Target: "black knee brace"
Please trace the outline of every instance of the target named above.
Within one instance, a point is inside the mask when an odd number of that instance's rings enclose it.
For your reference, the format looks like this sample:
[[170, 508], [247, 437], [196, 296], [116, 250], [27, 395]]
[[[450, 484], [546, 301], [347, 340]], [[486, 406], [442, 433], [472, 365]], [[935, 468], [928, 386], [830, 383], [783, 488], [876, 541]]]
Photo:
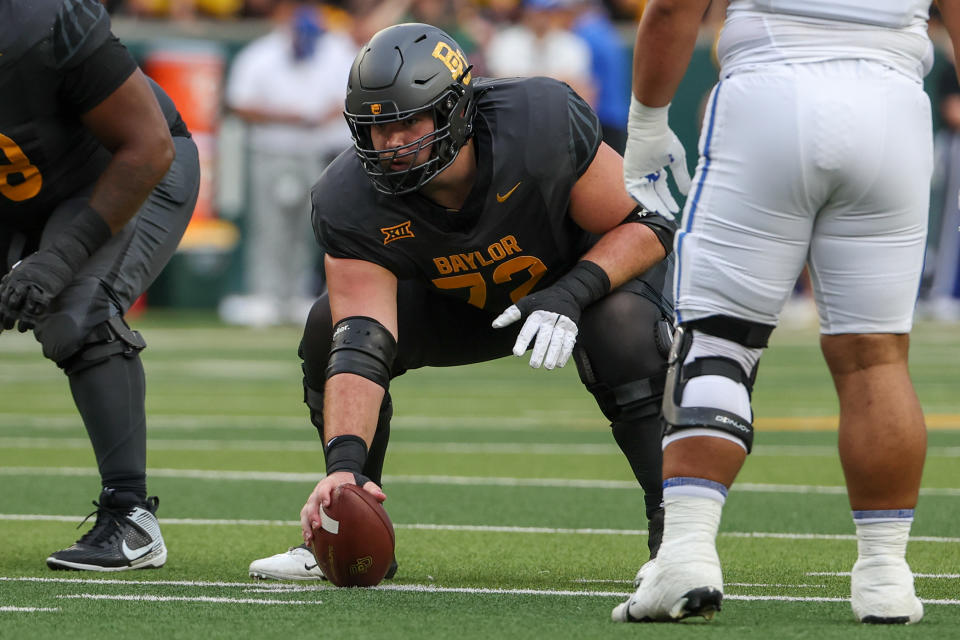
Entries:
[[397, 344], [392, 334], [379, 322], [372, 318], [361, 316], [352, 316], [343, 319], [335, 324], [326, 375], [327, 379], [340, 373], [350, 373], [364, 377], [382, 386], [385, 390], [389, 388], [391, 368], [397, 352]]
[[754, 430], [751, 416], [749, 420], [728, 411], [709, 407], [680, 407], [684, 387], [693, 378], [706, 375], [723, 376], [743, 385], [751, 396], [757, 370], [756, 365], [748, 376], [736, 361], [721, 356], [697, 358], [688, 364], [684, 363], [693, 341], [693, 329], [732, 341], [750, 348], [760, 348], [766, 346], [772, 327], [723, 316], [716, 316], [682, 325], [676, 331], [669, 358], [663, 404], [663, 417], [666, 424], [665, 435], [691, 428], [708, 428], [728, 433], [738, 438], [743, 442], [748, 453], [752, 450]]
[[79, 350], [57, 364], [68, 376], [101, 363], [113, 356], [120, 355], [127, 357], [134, 357], [147, 346], [140, 333], [130, 328], [121, 316], [114, 316], [98, 325], [88, 334]]
[[[599, 379], [587, 354], [583, 349], [575, 348], [574, 358], [581, 381], [595, 398], [599, 407], [607, 419], [614, 422], [638, 419], [659, 413], [665, 386], [665, 372], [661, 371], [655, 375], [612, 386]], [[653, 327], [653, 341], [660, 356], [665, 359], [669, 352], [672, 336], [670, 322], [660, 319]], [[641, 369], [646, 370], [655, 370], [663, 365], [662, 361], [646, 363]]]

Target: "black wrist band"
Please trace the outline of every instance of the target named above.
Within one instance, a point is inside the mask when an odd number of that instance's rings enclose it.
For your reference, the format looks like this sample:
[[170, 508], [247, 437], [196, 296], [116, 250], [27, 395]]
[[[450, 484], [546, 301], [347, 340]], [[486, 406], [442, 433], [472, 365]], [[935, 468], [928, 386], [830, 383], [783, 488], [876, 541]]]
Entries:
[[597, 264], [588, 260], [581, 260], [566, 274], [557, 281], [557, 285], [569, 291], [581, 309], [586, 307], [609, 293], [610, 287], [609, 278], [604, 270]]
[[49, 246], [49, 250], [57, 255], [69, 266], [77, 271], [87, 259], [112, 237], [112, 232], [108, 224], [98, 212], [87, 204], [75, 215], [69, 226], [54, 239]]
[[325, 449], [326, 471], [327, 475], [340, 471], [344, 471], [361, 475], [367, 458], [367, 446], [364, 440], [356, 435], [340, 435], [333, 438], [327, 443]]

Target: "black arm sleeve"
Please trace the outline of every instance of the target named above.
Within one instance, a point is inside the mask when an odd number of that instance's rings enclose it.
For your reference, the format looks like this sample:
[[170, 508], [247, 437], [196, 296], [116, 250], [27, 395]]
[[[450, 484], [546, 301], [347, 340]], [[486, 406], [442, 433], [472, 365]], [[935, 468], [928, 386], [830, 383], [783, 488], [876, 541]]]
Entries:
[[600, 123], [596, 114], [592, 109], [581, 97], [568, 87], [568, 110], [570, 129], [570, 138], [569, 149], [577, 177], [582, 176], [590, 165], [594, 158], [602, 141], [602, 133]]
[[643, 206], [637, 205], [620, 224], [638, 223], [649, 227], [655, 234], [669, 256], [673, 248], [674, 237], [677, 229], [677, 224], [672, 220], [658, 214], [644, 210]]

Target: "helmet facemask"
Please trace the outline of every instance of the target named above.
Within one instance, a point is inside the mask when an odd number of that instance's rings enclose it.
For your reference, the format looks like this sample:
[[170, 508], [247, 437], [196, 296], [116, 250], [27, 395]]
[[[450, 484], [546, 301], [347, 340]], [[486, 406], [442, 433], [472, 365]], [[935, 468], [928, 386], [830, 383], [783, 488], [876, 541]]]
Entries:
[[[428, 25], [411, 24], [392, 27], [381, 31], [359, 55], [352, 70], [344, 114], [352, 133], [356, 153], [376, 189], [384, 194], [401, 195], [418, 190], [451, 164], [472, 133], [472, 122], [476, 110], [469, 66], [456, 44], [442, 31]], [[377, 150], [372, 142], [371, 125], [398, 122], [427, 111], [432, 117], [434, 129], [405, 145]], [[429, 159], [394, 170], [391, 163], [396, 159], [415, 158], [424, 149], [429, 149]]]

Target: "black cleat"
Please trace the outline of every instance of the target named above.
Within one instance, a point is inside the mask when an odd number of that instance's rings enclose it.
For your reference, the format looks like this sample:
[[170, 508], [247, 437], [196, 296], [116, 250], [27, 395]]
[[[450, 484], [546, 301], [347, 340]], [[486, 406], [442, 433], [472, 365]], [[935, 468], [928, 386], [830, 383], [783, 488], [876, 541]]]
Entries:
[[96, 515], [96, 521], [92, 528], [70, 547], [53, 553], [46, 560], [48, 568], [56, 570], [121, 571], [134, 569], [162, 567], [166, 560], [167, 552], [155, 513], [159, 502], [157, 497], [150, 497], [145, 502], [133, 501], [123, 501], [123, 493], [119, 496], [111, 491], [106, 490], [100, 494], [100, 502], [92, 502], [98, 509], [86, 517]]

